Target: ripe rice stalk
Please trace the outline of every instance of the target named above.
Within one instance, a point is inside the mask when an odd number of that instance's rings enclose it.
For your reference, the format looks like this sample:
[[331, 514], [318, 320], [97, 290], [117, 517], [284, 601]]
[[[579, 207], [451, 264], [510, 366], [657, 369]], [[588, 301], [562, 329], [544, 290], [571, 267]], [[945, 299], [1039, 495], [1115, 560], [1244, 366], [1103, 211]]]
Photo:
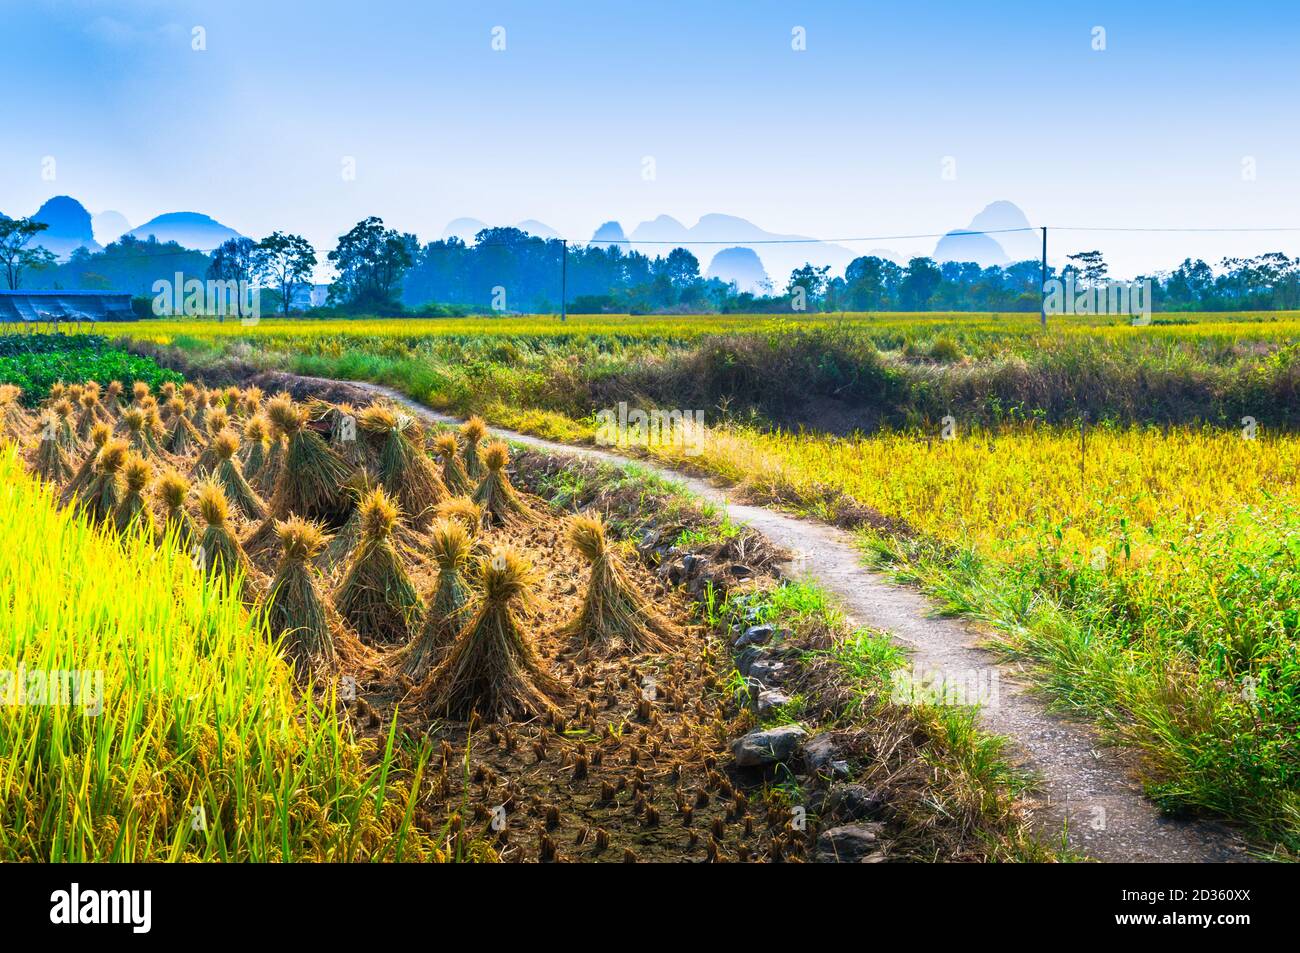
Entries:
[[508, 447], [504, 442], [496, 441], [487, 445], [482, 454], [482, 461], [486, 472], [473, 498], [482, 509], [484, 521], [491, 525], [505, 525], [520, 526], [537, 522], [537, 515], [531, 510], [511, 484], [505, 468], [509, 461]]
[[319, 573], [312, 564], [326, 545], [328, 537], [318, 524], [294, 516], [275, 523], [275, 533], [281, 549], [281, 556], [262, 605], [270, 636], [282, 643], [285, 652], [309, 671], [321, 667], [332, 667], [341, 660], [366, 661], [371, 656], [322, 594], [319, 583]]
[[135, 381], [132, 385], [131, 391], [132, 395], [132, 406], [141, 407], [143, 403], [150, 395], [150, 388], [147, 382], [143, 381]]
[[471, 604], [471, 592], [464, 575], [470, 559], [472, 544], [470, 534], [460, 522], [441, 518], [433, 524], [429, 531], [430, 550], [438, 568], [436, 585], [429, 599], [423, 623], [417, 635], [401, 652], [398, 658], [399, 671], [417, 683], [444, 657], [467, 618]]
[[177, 388], [175, 382], [171, 381], [166, 381], [161, 384], [159, 390], [159, 397], [161, 402], [165, 404], [175, 397], [177, 392]]
[[76, 419], [75, 430], [77, 438], [83, 444], [89, 439], [91, 430], [96, 423], [100, 421], [98, 394], [84, 389], [79, 400], [80, 410]]
[[244, 428], [243, 438], [238, 455], [245, 477], [253, 481], [266, 462], [267, 426], [265, 418], [258, 414], [248, 418]]
[[121, 413], [118, 431], [126, 438], [130, 448], [144, 456], [156, 455], [160, 449], [155, 442], [149, 417], [145, 410], [137, 406], [130, 406]]
[[393, 544], [392, 533], [398, 518], [398, 504], [380, 487], [376, 487], [362, 501], [359, 507], [361, 537], [334, 597], [334, 606], [364, 640], [380, 643], [404, 643], [409, 639], [423, 609], [422, 602], [401, 561]]
[[264, 394], [261, 388], [255, 386], [251, 386], [243, 390], [242, 397], [242, 415], [249, 418], [255, 417], [260, 413]]
[[305, 413], [286, 397], [277, 397], [268, 403], [268, 417], [287, 438], [283, 462], [278, 474], [270, 505], [272, 514], [279, 520], [294, 514], [310, 519], [326, 519], [338, 515], [343, 503], [341, 485], [348, 474], [348, 467], [328, 446], [319, 435], [307, 427]]
[[434, 711], [451, 718], [468, 719], [473, 712], [487, 720], [523, 720], [530, 717], [557, 712], [555, 701], [565, 696], [562, 684], [547, 672], [532, 640], [523, 632], [513, 606], [528, 599], [538, 577], [530, 563], [510, 547], [499, 547], [481, 561], [480, 576], [483, 592], [478, 607], [456, 639], [446, 658], [435, 667], [419, 691]]
[[61, 495], [62, 505], [69, 505], [78, 493], [87, 486], [95, 474], [95, 465], [99, 451], [111, 438], [112, 428], [108, 423], [101, 422], [94, 425], [90, 434], [90, 449]]
[[108, 440], [96, 455], [93, 469], [94, 475], [88, 483], [84, 493], [80, 494], [89, 518], [96, 523], [110, 523], [126, 490], [121, 472], [131, 450], [126, 441], [114, 438]]
[[190, 492], [190, 482], [178, 472], [171, 470], [160, 475], [155, 485], [155, 492], [163, 508], [164, 514], [162, 530], [163, 537], [173, 537], [180, 548], [187, 552], [192, 552], [199, 541], [200, 536], [197, 525], [186, 507], [186, 503]]
[[314, 398], [308, 405], [308, 417], [328, 434], [328, 444], [338, 455], [352, 466], [363, 466], [367, 462], [365, 445], [358, 438], [357, 411], [351, 404], [345, 403], [334, 404]]
[[579, 614], [562, 630], [582, 656], [604, 657], [625, 652], [634, 654], [666, 652], [681, 642], [682, 631], [665, 617], [640, 593], [618, 554], [609, 542], [603, 520], [597, 515], [577, 515], [570, 520], [567, 535], [569, 544], [592, 565], [589, 581]]
[[471, 480], [477, 481], [482, 479], [486, 472], [480, 454], [480, 443], [487, 434], [487, 425], [481, 417], [474, 415], [464, 422], [460, 429], [463, 439], [463, 456], [465, 469]]
[[483, 524], [483, 509], [474, 500], [467, 496], [455, 496], [439, 504], [435, 509], [435, 514], [438, 519], [446, 519], [458, 522], [463, 526], [471, 538], [478, 534]]
[[266, 425], [268, 446], [264, 464], [255, 472], [255, 483], [259, 491], [264, 497], [273, 494], [279, 475], [283, 468], [286, 445], [286, 441], [282, 432], [268, 419]]
[[467, 496], [473, 493], [474, 484], [460, 459], [459, 444], [454, 433], [445, 430], [434, 439], [434, 451], [442, 465], [442, 478], [449, 492], [454, 496]]
[[43, 416], [39, 440], [27, 453], [26, 459], [30, 469], [47, 481], [60, 486], [74, 475], [72, 462], [67, 452], [60, 444], [57, 438], [58, 422], [51, 412]]
[[112, 380], [107, 385], [102, 403], [110, 417], [115, 420], [119, 416], [122, 409], [122, 402], [123, 386], [120, 381]]
[[228, 499], [247, 520], [260, 520], [266, 517], [266, 505], [245, 479], [239, 462], [236, 456], [239, 446], [239, 436], [231, 429], [224, 429], [213, 438], [211, 446], [215, 453], [217, 460], [212, 472], [225, 491]]
[[207, 442], [190, 421], [186, 413], [187, 405], [182, 398], [177, 397], [168, 401], [171, 425], [163, 440], [163, 446], [169, 452], [178, 456], [187, 456], [194, 448], [203, 448]]
[[230, 415], [223, 404], [219, 403], [208, 411], [204, 423], [204, 430], [210, 438], [230, 426]]
[[207, 425], [206, 420], [208, 412], [208, 395], [206, 390], [202, 388], [196, 388], [192, 396], [185, 396], [189, 409], [191, 421], [196, 428], [202, 433], [206, 432]]
[[22, 391], [16, 385], [5, 384], [0, 386], [0, 426], [4, 435], [16, 440], [25, 437], [31, 429], [32, 423], [20, 402]]
[[447, 489], [432, 462], [423, 451], [421, 441], [412, 435], [419, 429], [412, 417], [385, 405], [375, 404], [361, 410], [356, 417], [358, 428], [365, 433], [376, 455], [376, 474], [383, 487], [396, 498], [411, 525], [417, 529], [427, 526], [433, 517], [433, 508], [448, 496]]
[[[366, 468], [361, 468], [350, 475], [344, 483], [344, 490], [353, 502], [347, 519], [344, 524], [333, 536], [326, 549], [324, 563], [332, 572], [349, 562], [362, 537], [361, 503], [380, 485]], [[400, 515], [391, 536], [399, 553], [407, 561], [423, 562], [428, 543], [425, 536], [408, 525]]]
[[154, 471], [149, 461], [139, 454], [130, 454], [123, 467], [123, 495], [114, 514], [115, 524], [120, 532], [126, 533], [139, 528], [151, 541], [157, 536], [157, 524], [145, 494]]
[[196, 549], [192, 554], [199, 569], [207, 575], [224, 577], [240, 594], [245, 601], [254, 601], [257, 593], [257, 572], [233, 531], [229, 521], [229, 503], [221, 484], [210, 476], [197, 485], [198, 510], [204, 525]]
[[77, 436], [74, 418], [75, 406], [70, 398], [64, 397], [52, 403], [51, 408], [55, 423], [54, 436], [60, 447], [69, 453], [80, 452], [82, 448], [82, 440]]

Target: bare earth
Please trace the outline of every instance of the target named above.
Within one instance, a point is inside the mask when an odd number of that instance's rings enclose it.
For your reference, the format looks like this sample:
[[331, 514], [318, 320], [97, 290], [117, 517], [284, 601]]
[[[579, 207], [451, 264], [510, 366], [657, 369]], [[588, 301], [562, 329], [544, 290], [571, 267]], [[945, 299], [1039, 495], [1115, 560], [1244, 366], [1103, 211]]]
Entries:
[[[936, 617], [934, 605], [922, 594], [865, 569], [850, 532], [768, 509], [729, 502], [726, 492], [700, 479], [638, 459], [638, 465], [681, 483], [691, 492], [725, 507], [735, 521], [750, 525], [798, 556], [790, 570], [815, 579], [840, 599], [846, 614], [855, 624], [882, 630], [910, 651], [915, 669], [954, 673], [999, 671], [997, 702], [979, 709], [984, 728], [1011, 739], [1020, 761], [1040, 779], [1032, 818], [1042, 837], [1058, 844], [1064, 835], [1072, 849], [1091, 858], [1111, 862], [1215, 862], [1251, 860], [1247, 847], [1226, 828], [1203, 821], [1182, 821], [1164, 817], [1132, 779], [1124, 751], [1102, 745], [1091, 726], [1049, 712], [1012, 665], [999, 664], [994, 654], [978, 646], [983, 636], [975, 626], [960, 620]], [[616, 464], [627, 464], [628, 458], [612, 452], [563, 444], [493, 427], [495, 434], [532, 448]], [[362, 382], [345, 383], [400, 403], [426, 420], [449, 425], [460, 420], [434, 411], [389, 388]]]

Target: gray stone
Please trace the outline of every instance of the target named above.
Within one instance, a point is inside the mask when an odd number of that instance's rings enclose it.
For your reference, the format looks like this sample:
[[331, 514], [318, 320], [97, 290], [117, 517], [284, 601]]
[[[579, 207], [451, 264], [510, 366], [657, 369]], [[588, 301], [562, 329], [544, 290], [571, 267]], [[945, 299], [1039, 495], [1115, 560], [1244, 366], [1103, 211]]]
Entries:
[[798, 725], [786, 725], [777, 728], [754, 731], [733, 742], [733, 752], [736, 764], [742, 767], [754, 767], [787, 762], [795, 757], [803, 740], [808, 736], [806, 730]]
[[707, 562], [707, 558], [693, 554], [687, 554], [682, 561], [683, 569], [688, 576], [694, 575]]
[[839, 752], [831, 734], [829, 732], [816, 735], [804, 745], [804, 761], [809, 772], [816, 775], [831, 774], [831, 763], [836, 760]]
[[791, 701], [790, 696], [778, 690], [763, 690], [758, 693], [756, 706], [759, 716], [765, 715], [775, 709], [787, 704]]
[[878, 815], [885, 803], [884, 797], [880, 792], [871, 790], [861, 784], [835, 784], [829, 789], [826, 805], [834, 818], [840, 821], [858, 821]]
[[869, 824], [849, 824], [826, 830], [819, 835], [816, 845], [816, 861], [826, 863], [850, 863], [877, 862], [885, 857], [879, 850], [879, 832], [882, 825], [873, 823]]
[[783, 679], [785, 664], [778, 661], [762, 659], [753, 662], [750, 666], [747, 674], [751, 677], [759, 680], [765, 687], [779, 683]]
[[741, 648], [745, 646], [766, 644], [772, 638], [774, 630], [771, 625], [758, 625], [747, 628], [736, 641], [736, 647]]
[[753, 646], [747, 646], [736, 655], [736, 667], [742, 676], [749, 676], [753, 665], [764, 659], [766, 655], [763, 649]]
[[749, 567], [742, 564], [732, 564], [730, 568], [731, 574], [738, 579], [745, 579], [753, 576], [753, 570]]

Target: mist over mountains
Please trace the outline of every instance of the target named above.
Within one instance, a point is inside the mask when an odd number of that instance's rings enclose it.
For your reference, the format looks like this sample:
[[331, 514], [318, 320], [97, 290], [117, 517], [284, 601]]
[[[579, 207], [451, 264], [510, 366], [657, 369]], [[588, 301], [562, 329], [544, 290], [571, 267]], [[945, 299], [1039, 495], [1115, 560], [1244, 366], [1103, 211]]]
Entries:
[[[649, 257], [663, 256], [676, 247], [686, 247], [699, 261], [701, 274], [735, 284], [740, 291], [761, 294], [783, 290], [791, 272], [807, 263], [829, 267], [832, 275], [842, 274], [849, 263], [865, 253], [903, 265], [920, 250], [905, 254], [883, 246], [864, 251], [802, 235], [772, 232], [742, 217], [710, 212], [690, 226], [666, 213], [626, 228], [617, 219], [604, 222], [595, 229], [588, 244], [639, 252]], [[58, 195], [45, 202], [33, 217], [50, 226], [34, 240], [65, 262], [79, 247], [95, 253], [124, 235], [143, 241], [174, 242], [186, 249], [208, 251], [241, 234], [206, 213], [191, 211], [163, 213], [134, 228], [119, 212], [108, 210], [92, 215], [76, 198]], [[948, 261], [974, 262], [984, 267], [1037, 258], [1040, 250], [1038, 234], [1018, 205], [1001, 199], [988, 205], [963, 226], [951, 230], [938, 240], [929, 256], [941, 263]], [[469, 245], [490, 224], [472, 216], [449, 221], [439, 238], [457, 238]], [[562, 237], [554, 227], [535, 219], [525, 219], [514, 226], [528, 234], [548, 240]], [[280, 227], [292, 232], [294, 223], [286, 222]]]

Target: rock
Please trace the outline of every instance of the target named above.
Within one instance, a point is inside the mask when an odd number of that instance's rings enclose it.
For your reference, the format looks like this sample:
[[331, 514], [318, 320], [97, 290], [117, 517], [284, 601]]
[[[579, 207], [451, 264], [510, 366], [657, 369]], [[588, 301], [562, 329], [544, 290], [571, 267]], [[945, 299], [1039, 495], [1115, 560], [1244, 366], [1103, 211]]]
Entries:
[[827, 732], [815, 736], [804, 745], [804, 759], [807, 770], [813, 775], [830, 774], [830, 763], [837, 758], [839, 752], [831, 733]]
[[778, 661], [762, 659], [753, 662], [750, 666], [747, 674], [751, 677], [760, 681], [765, 687], [776, 684], [783, 680], [785, 664]]
[[733, 742], [733, 752], [736, 764], [742, 767], [754, 767], [787, 762], [794, 758], [807, 734], [806, 730], [798, 725], [787, 725], [776, 728], [754, 731]]
[[736, 655], [736, 667], [742, 676], [749, 676], [753, 665], [764, 659], [766, 655], [764, 650], [755, 646], [747, 646]]
[[699, 556], [695, 554], [687, 554], [682, 561], [683, 569], [688, 576], [692, 576], [700, 570], [707, 561], [706, 557]]
[[851, 772], [849, 763], [845, 760], [833, 760], [830, 765], [830, 772], [832, 777], [838, 779], [845, 779], [849, 777]]
[[730, 571], [733, 576], [738, 579], [743, 579], [750, 578], [753, 574], [753, 570], [749, 567], [742, 564], [731, 564]]
[[885, 804], [885, 797], [878, 791], [873, 791], [861, 784], [835, 784], [830, 787], [825, 804], [833, 817], [839, 821], [860, 821], [877, 815]]
[[749, 645], [762, 645], [771, 640], [774, 630], [771, 625], [758, 625], [747, 628], [736, 641], [735, 648], [742, 648]]
[[761, 716], [768, 713], [777, 708], [790, 703], [791, 697], [778, 690], [766, 689], [758, 692], [756, 705], [757, 713]]
[[878, 852], [880, 823], [852, 824], [836, 827], [822, 832], [817, 840], [815, 854], [817, 862], [830, 863], [849, 863], [876, 862], [883, 859], [883, 853]]

